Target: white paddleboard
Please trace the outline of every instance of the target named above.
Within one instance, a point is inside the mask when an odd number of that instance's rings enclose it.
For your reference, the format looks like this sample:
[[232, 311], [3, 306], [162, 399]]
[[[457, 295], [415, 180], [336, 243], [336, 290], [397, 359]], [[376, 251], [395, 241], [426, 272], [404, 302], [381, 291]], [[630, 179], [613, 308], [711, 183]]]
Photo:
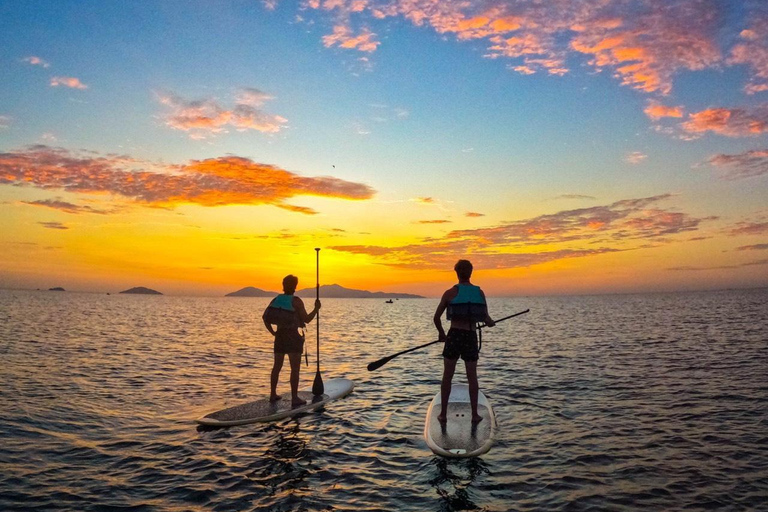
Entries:
[[469, 394], [469, 387], [465, 384], [454, 384], [449, 399], [447, 413], [447, 422], [441, 423], [438, 419], [441, 409], [441, 396], [439, 391], [431, 402], [427, 411], [424, 434], [427, 444], [434, 453], [443, 457], [460, 458], [474, 457], [484, 454], [490, 449], [494, 439], [496, 427], [496, 419], [490, 403], [481, 390], [478, 394], [478, 414], [483, 417], [482, 421], [475, 425], [471, 423], [472, 415]]
[[351, 379], [338, 378], [324, 381], [324, 395], [313, 397], [311, 387], [298, 392], [299, 396], [307, 401], [306, 405], [292, 406], [290, 393], [285, 393], [282, 399], [273, 403], [266, 398], [217, 411], [206, 415], [196, 420], [197, 423], [202, 425], [220, 427], [242, 425], [252, 423], [273, 421], [302, 413], [314, 411], [330, 401], [346, 396], [354, 389], [354, 383]]

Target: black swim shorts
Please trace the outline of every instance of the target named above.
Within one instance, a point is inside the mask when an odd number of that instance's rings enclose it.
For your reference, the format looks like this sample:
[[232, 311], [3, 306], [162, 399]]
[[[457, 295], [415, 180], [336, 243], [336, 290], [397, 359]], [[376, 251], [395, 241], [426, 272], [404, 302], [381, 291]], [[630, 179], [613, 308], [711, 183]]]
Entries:
[[304, 336], [297, 330], [295, 328], [283, 329], [278, 329], [275, 336], [274, 349], [274, 353], [302, 353], [304, 348]]
[[442, 356], [451, 360], [456, 360], [460, 357], [466, 362], [471, 362], [478, 361], [479, 357], [479, 352], [477, 336], [475, 331], [451, 328], [448, 333]]

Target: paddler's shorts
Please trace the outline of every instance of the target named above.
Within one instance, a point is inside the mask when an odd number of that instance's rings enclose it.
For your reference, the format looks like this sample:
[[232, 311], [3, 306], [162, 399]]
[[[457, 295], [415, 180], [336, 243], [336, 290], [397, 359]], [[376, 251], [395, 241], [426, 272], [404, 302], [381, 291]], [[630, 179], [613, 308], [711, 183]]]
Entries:
[[281, 353], [285, 354], [296, 353], [302, 353], [304, 346], [304, 336], [294, 328], [287, 329], [278, 329], [275, 336], [274, 349], [274, 353]]
[[451, 328], [447, 334], [447, 338], [442, 355], [445, 359], [456, 360], [460, 357], [466, 362], [474, 362], [479, 360], [479, 352], [476, 332], [462, 329]]

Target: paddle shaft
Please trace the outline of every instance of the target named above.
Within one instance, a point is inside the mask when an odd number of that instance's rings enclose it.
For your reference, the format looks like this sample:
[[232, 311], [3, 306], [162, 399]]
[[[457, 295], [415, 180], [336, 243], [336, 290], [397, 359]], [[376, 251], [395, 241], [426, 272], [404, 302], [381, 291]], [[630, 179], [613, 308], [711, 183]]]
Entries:
[[[424, 348], [437, 343], [441, 341], [438, 338], [438, 340], [405, 350], [370, 363], [367, 367], [368, 371], [374, 371], [387, 363], [391, 360], [401, 355]], [[531, 310], [527, 309], [525, 311], [519, 312], [500, 319], [495, 322], [497, 324], [503, 321], [529, 312]], [[480, 329], [487, 326], [484, 324], [477, 327]]]
[[[317, 355], [317, 371], [319, 374], [320, 368], [319, 338], [320, 336], [320, 313], [321, 312], [317, 311], [316, 316], [316, 323]], [[319, 254], [320, 248], [315, 248], [316, 252], [316, 300], [319, 300]]]
[[[324, 394], [324, 386], [320, 370], [320, 317], [319, 310], [316, 310], [317, 353], [317, 369], [312, 388], [313, 395], [320, 396]], [[316, 252], [316, 300], [319, 301], [319, 254], [320, 248], [315, 248]]]

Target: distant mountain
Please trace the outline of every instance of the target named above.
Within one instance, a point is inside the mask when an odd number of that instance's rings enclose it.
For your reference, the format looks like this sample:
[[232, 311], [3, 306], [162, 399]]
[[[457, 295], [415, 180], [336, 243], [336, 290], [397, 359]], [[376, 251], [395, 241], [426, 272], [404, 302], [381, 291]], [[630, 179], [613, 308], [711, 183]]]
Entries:
[[49, 291], [64, 291], [66, 290], [62, 287], [52, 287], [54, 288], [49, 288]]
[[272, 297], [278, 294], [276, 292], [266, 291], [261, 289], [249, 286], [236, 291], [225, 295], [227, 297]]
[[162, 293], [145, 287], [135, 287], [121, 292], [118, 293], [125, 294], [139, 294], [158, 295], [162, 295]]
[[[425, 298], [422, 296], [403, 293], [372, 292], [364, 290], [359, 290], [346, 288], [337, 284], [325, 285], [320, 286], [320, 298], [375, 298], [379, 299], [390, 298]], [[297, 296], [305, 298], [312, 298], [316, 296], [316, 287], [302, 289], [296, 292]]]

